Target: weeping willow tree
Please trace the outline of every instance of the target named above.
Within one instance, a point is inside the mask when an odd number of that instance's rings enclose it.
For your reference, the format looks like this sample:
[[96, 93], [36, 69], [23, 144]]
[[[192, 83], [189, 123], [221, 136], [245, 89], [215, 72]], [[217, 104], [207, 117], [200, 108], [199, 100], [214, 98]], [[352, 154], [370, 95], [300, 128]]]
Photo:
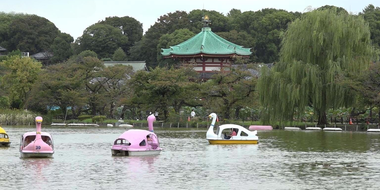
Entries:
[[365, 71], [368, 67], [373, 53], [371, 44], [369, 27], [362, 17], [348, 14], [343, 12], [339, 13], [333, 9], [327, 10], [316, 10], [305, 14], [288, 26], [288, 30], [284, 33], [280, 55], [280, 62], [270, 69], [264, 67], [258, 82], [258, 90], [260, 94], [260, 101], [264, 108], [263, 113], [263, 122], [276, 121], [291, 121], [299, 114], [303, 114], [307, 106], [312, 107], [318, 118], [318, 124], [327, 124], [326, 113], [329, 108], [337, 108], [351, 105], [355, 99], [355, 94], [339, 82], [339, 81], [345, 77]]

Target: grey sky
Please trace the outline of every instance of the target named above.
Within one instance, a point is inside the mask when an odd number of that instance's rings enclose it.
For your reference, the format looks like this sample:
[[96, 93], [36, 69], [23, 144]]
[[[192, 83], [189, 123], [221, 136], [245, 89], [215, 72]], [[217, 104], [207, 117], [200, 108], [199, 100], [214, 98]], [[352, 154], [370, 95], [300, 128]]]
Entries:
[[195, 9], [201, 9], [214, 10], [226, 15], [232, 8], [239, 9], [243, 12], [248, 11], [256, 11], [265, 8], [270, 8], [283, 9], [289, 11], [293, 11], [304, 12], [305, 8], [309, 7], [316, 8], [326, 5], [332, 5], [345, 8], [346, 10], [355, 14], [360, 12], [371, 3], [375, 6], [380, 6], [379, 0], [317, 0], [311, 0], [307, 1], [303, 0], [226, 0], [135, 0], [32, 0], [2, 0], [0, 4], [0, 12], [11, 13], [9, 12], [34, 14], [46, 18], [52, 22], [63, 32], [68, 33], [74, 37], [74, 39], [82, 35], [83, 31], [89, 26], [99, 21], [111, 16], [129, 16], [134, 18], [143, 24], [144, 32], [161, 16], [177, 10], [189, 12]]

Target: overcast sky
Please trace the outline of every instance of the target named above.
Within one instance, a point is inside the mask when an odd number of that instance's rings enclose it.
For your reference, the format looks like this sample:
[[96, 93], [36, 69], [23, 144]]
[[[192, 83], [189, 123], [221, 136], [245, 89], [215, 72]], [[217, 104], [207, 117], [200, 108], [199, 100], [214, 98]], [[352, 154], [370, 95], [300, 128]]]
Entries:
[[179, 10], [189, 12], [195, 9], [201, 9], [214, 10], [221, 13], [226, 14], [233, 8], [241, 10], [242, 12], [249, 11], [256, 11], [265, 8], [270, 8], [283, 9], [289, 11], [293, 11], [304, 12], [307, 7], [317, 8], [326, 5], [332, 5], [345, 8], [349, 12], [357, 14], [370, 4], [372, 4], [377, 7], [380, 6], [380, 0], [286, 0], [1, 0], [0, 5], [0, 12], [11, 13], [9, 12], [35, 14], [39, 16], [44, 17], [54, 23], [61, 31], [72, 35], [75, 39], [80, 36], [87, 27], [110, 16], [119, 16], [117, 17], [129, 16], [134, 18], [143, 24], [144, 32], [162, 15]]

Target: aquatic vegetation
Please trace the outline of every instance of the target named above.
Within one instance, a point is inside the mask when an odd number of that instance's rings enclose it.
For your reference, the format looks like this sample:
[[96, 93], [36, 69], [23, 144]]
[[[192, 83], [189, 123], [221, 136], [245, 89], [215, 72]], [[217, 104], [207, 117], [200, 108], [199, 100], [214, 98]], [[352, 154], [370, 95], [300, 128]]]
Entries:
[[34, 123], [34, 119], [38, 114], [29, 111], [23, 110], [0, 110], [0, 124], [5, 125], [30, 125]]

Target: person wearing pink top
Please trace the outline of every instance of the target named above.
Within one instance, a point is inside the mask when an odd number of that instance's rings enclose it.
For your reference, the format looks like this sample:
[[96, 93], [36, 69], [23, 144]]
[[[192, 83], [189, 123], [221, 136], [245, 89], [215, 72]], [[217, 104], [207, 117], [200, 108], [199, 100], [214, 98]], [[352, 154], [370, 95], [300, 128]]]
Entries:
[[236, 129], [232, 129], [231, 137], [234, 136], [238, 135], [237, 134], [235, 130]]

